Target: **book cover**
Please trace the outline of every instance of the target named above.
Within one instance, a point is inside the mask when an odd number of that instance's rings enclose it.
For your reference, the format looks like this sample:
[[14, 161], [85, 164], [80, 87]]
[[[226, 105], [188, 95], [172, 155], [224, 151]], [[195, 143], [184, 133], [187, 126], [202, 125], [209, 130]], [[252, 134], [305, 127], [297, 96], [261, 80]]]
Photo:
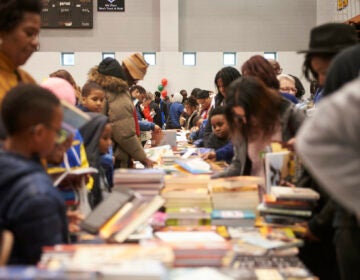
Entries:
[[81, 222], [80, 227], [85, 230], [93, 234], [97, 234], [99, 230], [107, 221], [113, 217], [118, 210], [123, 207], [126, 203], [134, 198], [134, 194], [131, 190], [127, 189], [120, 190], [115, 190], [94, 209], [85, 219]]
[[149, 201], [145, 201], [138, 207], [134, 210], [129, 218], [116, 232], [112, 234], [109, 240], [114, 242], [121, 243], [125, 241], [129, 235], [136, 231], [139, 227], [149, 220], [152, 215], [162, 206], [164, 205], [165, 201], [161, 196], [158, 195], [154, 197]]
[[50, 174], [54, 181], [54, 186], [56, 187], [60, 185], [63, 181], [67, 180], [71, 180], [75, 177], [76, 177], [88, 174], [93, 174], [98, 173], [98, 170], [96, 168], [92, 167], [78, 167], [80, 168], [76, 168], [61, 170], [58, 171], [60, 172], [54, 172]]
[[278, 199], [290, 199], [311, 200], [318, 200], [320, 197], [319, 193], [318, 193], [312, 189], [308, 188], [294, 188], [290, 187], [272, 186], [271, 189], [271, 194], [275, 196]]
[[63, 120], [62, 127], [69, 132], [73, 134], [75, 134], [77, 129], [78, 129], [90, 120], [90, 116], [76, 107], [64, 100], [61, 100], [61, 103], [63, 111]]

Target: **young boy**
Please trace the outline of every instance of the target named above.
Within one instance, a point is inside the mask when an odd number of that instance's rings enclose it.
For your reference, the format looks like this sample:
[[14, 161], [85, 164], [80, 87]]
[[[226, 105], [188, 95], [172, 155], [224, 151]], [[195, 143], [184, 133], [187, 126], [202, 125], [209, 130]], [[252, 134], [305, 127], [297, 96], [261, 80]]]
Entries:
[[30, 84], [20, 84], [9, 91], [3, 100], [1, 111], [2, 117], [8, 136], [3, 151], [0, 151], [0, 167], [2, 171], [0, 177], [0, 215], [2, 226], [12, 232], [14, 236], [14, 244], [10, 258], [9, 264], [35, 264], [40, 260], [42, 246], [49, 246], [66, 242], [67, 234], [67, 222], [64, 202], [61, 196], [53, 186], [52, 182], [40, 162], [40, 158], [45, 158], [53, 149], [55, 142], [61, 131], [62, 119], [63, 114], [60, 102], [57, 97], [46, 89]]
[[213, 160], [230, 162], [233, 156], [233, 152], [232, 145], [230, 141], [230, 133], [228, 123], [226, 119], [225, 113], [225, 109], [222, 105], [213, 109], [210, 116], [210, 121], [212, 129], [212, 133], [209, 136], [206, 147], [211, 148], [215, 150], [215, 152], [210, 152], [204, 155], [203, 158]]
[[94, 82], [88, 82], [83, 86], [81, 96], [81, 104], [77, 105], [82, 111], [87, 112], [101, 113], [104, 107], [105, 101], [105, 92], [101, 86]]

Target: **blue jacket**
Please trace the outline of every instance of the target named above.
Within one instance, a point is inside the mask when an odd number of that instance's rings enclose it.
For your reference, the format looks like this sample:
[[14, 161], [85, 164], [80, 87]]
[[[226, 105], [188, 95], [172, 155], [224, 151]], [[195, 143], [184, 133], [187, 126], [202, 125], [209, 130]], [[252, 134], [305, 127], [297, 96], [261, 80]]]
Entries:
[[7, 152], [0, 151], [0, 194], [0, 217], [1, 227], [8, 229], [14, 234], [14, 244], [8, 264], [36, 264], [40, 259], [42, 246], [51, 246], [57, 244], [66, 243], [68, 234], [67, 225], [67, 221], [64, 202], [57, 189], [54, 188], [52, 181], [40, 164], [34, 160], [25, 158], [19, 155]]
[[234, 155], [233, 145], [231, 141], [230, 140], [227, 144], [220, 148], [215, 150], [216, 154], [216, 160], [219, 161], [224, 161], [228, 163], [231, 163], [231, 161]]
[[171, 103], [169, 109], [169, 115], [166, 124], [166, 129], [181, 129], [180, 122], [180, 117], [184, 110], [184, 105], [178, 102], [173, 102], [175, 103]]

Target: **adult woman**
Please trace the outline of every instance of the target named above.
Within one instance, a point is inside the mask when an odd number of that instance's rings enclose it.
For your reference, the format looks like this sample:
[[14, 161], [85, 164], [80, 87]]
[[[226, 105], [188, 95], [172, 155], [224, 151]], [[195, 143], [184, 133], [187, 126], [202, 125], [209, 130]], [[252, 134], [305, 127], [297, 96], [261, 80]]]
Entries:
[[136, 134], [136, 129], [134, 117], [134, 106], [128, 90], [128, 85], [125, 79], [125, 75], [123, 69], [117, 60], [112, 58], [106, 58], [98, 65], [89, 70], [88, 80], [98, 84], [106, 91], [106, 104], [104, 110], [105, 115], [109, 116], [109, 121], [112, 125], [112, 139], [114, 144], [115, 168], [128, 168], [131, 164], [132, 159], [140, 161], [145, 167], [152, 167], [153, 162], [149, 159], [148, 159]]
[[[218, 92], [214, 98], [213, 98], [209, 114], [211, 117], [211, 109], [219, 106], [223, 106], [225, 104], [226, 92], [227, 87], [229, 86], [231, 82], [242, 76], [241, 75], [240, 73], [236, 68], [229, 66], [228, 66], [219, 70], [216, 74], [214, 80], [215, 85]], [[211, 124], [207, 123], [204, 130], [204, 143], [207, 144], [208, 140], [209, 137], [212, 131]]]
[[[35, 84], [35, 80], [25, 71], [18, 67], [23, 65], [39, 46], [38, 36], [40, 29], [40, 24], [41, 0], [1, 0], [0, 3], [0, 107], [6, 92], [15, 86], [20, 82]], [[0, 117], [0, 146], [6, 137], [6, 133]]]
[[232, 141], [234, 145], [234, 157], [230, 166], [224, 171], [216, 175], [216, 177], [222, 177], [244, 175], [255, 175], [259, 176], [264, 175], [259, 154], [273, 141], [281, 141], [286, 142], [293, 138], [305, 118], [304, 113], [296, 109], [293, 104], [279, 95], [278, 92], [268, 88], [262, 81], [254, 77], [249, 76], [238, 79], [231, 84], [227, 91], [226, 104], [226, 115], [232, 136]]
[[185, 123], [185, 129], [188, 130], [189, 130], [195, 126], [198, 119], [198, 114], [197, 109], [198, 105], [196, 100], [197, 99], [192, 96], [191, 96], [185, 100], [184, 104], [187, 115], [187, 117]]
[[40, 30], [40, 14], [42, 6], [40, 0], [11, 0], [5, 1], [1, 0], [0, 3], [0, 104], [6, 92], [20, 82], [31, 83], [35, 83], [34, 79], [26, 72], [18, 67], [25, 64], [29, 57], [38, 49], [39, 45], [38, 35]]

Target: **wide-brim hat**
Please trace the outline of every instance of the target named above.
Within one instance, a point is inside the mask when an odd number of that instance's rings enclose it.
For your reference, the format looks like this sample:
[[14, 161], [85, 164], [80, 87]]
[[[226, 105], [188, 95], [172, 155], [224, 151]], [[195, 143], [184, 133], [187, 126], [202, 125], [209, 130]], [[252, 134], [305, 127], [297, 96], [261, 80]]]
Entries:
[[133, 79], [136, 80], [142, 80], [144, 77], [146, 73], [148, 65], [143, 56], [139, 53], [135, 53], [127, 57], [123, 60], [123, 63]]
[[298, 53], [336, 53], [345, 48], [353, 45], [358, 42], [358, 38], [356, 30], [353, 26], [347, 24], [339, 23], [328, 23], [314, 27], [311, 31], [310, 36], [309, 49], [303, 50], [298, 51]]

